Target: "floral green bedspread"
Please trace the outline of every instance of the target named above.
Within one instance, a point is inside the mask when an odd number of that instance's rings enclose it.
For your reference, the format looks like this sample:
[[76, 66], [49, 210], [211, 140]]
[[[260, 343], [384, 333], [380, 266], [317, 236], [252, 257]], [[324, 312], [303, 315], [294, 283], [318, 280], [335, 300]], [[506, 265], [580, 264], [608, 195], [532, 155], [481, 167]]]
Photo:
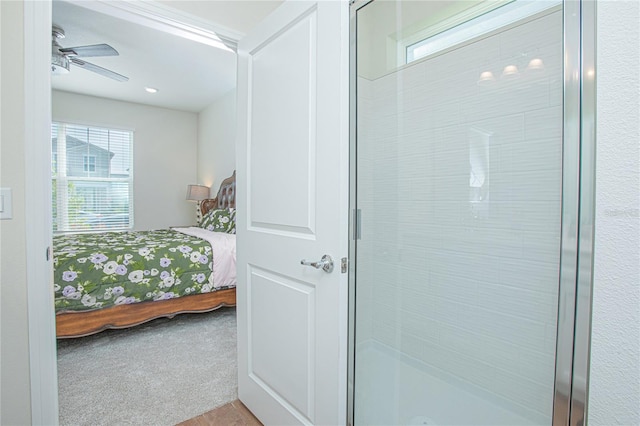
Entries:
[[63, 235], [54, 236], [54, 283], [56, 312], [89, 310], [150, 300], [156, 301], [219, 290], [213, 286], [212, 263], [212, 247], [207, 241], [169, 229], [149, 231], [137, 231]]

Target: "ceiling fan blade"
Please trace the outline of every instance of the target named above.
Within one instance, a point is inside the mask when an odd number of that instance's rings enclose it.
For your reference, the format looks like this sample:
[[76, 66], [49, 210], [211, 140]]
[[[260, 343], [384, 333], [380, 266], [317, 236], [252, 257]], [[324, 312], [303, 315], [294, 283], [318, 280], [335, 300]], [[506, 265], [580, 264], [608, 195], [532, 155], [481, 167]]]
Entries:
[[99, 74], [104, 76], [121, 82], [125, 82], [130, 79], [127, 77], [109, 70], [101, 67], [73, 57], [69, 58], [72, 63], [80, 67], [85, 69]]
[[59, 51], [69, 56], [86, 57], [111, 56], [117, 56], [120, 54], [114, 48], [107, 44], [98, 44], [94, 45], [80, 46], [64, 48], [60, 48]]

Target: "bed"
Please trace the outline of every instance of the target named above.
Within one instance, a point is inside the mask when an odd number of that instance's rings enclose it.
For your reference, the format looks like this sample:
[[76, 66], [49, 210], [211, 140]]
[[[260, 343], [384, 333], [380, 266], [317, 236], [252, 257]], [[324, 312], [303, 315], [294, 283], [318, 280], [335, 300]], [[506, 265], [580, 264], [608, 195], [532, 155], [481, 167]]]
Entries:
[[226, 306], [235, 306], [235, 173], [223, 181], [215, 198], [201, 201], [202, 220], [201, 226], [147, 231], [133, 231], [60, 235], [54, 237], [54, 282], [57, 338], [69, 338], [86, 336], [111, 328], [125, 328], [141, 324], [157, 318], [166, 317], [171, 318], [178, 314], [207, 312]]

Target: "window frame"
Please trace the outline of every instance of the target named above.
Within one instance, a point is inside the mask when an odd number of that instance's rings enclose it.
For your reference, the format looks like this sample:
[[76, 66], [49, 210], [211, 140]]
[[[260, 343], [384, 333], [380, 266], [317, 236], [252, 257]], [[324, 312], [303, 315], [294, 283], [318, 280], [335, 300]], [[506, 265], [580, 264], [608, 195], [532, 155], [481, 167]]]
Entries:
[[89, 173], [96, 172], [96, 155], [84, 154], [83, 157], [83, 171]]
[[[52, 215], [53, 234], [84, 233], [90, 233], [114, 231], [133, 230], [135, 221], [134, 214], [134, 149], [135, 133], [134, 129], [104, 125], [89, 124], [59, 120], [52, 120], [51, 133], [51, 142], [53, 146], [53, 139], [59, 139], [60, 131], [54, 133], [55, 126], [68, 126], [74, 128], [81, 128], [87, 131], [106, 131], [108, 136], [111, 132], [128, 133], [128, 146], [125, 152], [129, 159], [127, 170], [128, 174], [126, 177], [105, 177], [93, 176], [98, 170], [98, 160], [96, 155], [88, 153], [83, 155], [83, 160], [81, 169], [88, 176], [67, 176], [65, 168], [64, 175], [60, 177], [60, 162], [56, 151], [52, 149], [51, 177], [54, 194], [64, 184], [68, 189], [68, 184], [79, 182], [118, 182], [127, 184], [127, 202], [126, 200], [128, 223], [123, 226], [110, 226], [97, 228], [93, 227], [73, 229], [68, 223], [66, 228], [61, 229], [61, 221], [57, 215]], [[85, 166], [85, 157], [95, 157], [94, 171], [86, 171]], [[60, 206], [60, 202], [52, 197], [54, 213]], [[109, 159], [109, 176], [111, 173], [111, 164]], [[62, 183], [56, 182], [62, 178]], [[65, 154], [65, 167], [67, 167]]]

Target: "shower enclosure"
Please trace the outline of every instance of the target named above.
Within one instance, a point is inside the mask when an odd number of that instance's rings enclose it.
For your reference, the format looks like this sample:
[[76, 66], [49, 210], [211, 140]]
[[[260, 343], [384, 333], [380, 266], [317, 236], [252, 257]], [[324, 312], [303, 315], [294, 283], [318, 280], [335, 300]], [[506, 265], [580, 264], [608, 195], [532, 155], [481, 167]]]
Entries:
[[[582, 133], [589, 121], [580, 117], [587, 109], [583, 72], [590, 55], [580, 52], [581, 25], [589, 15], [580, 2], [544, 1], [375, 1], [352, 4], [352, 153], [351, 202], [353, 208], [351, 258], [356, 260], [351, 273], [351, 355], [349, 420], [358, 425], [541, 425], [577, 423], [585, 414], [590, 264], [588, 215], [591, 201], [583, 168], [590, 160]], [[578, 259], [586, 270], [579, 274]]]

